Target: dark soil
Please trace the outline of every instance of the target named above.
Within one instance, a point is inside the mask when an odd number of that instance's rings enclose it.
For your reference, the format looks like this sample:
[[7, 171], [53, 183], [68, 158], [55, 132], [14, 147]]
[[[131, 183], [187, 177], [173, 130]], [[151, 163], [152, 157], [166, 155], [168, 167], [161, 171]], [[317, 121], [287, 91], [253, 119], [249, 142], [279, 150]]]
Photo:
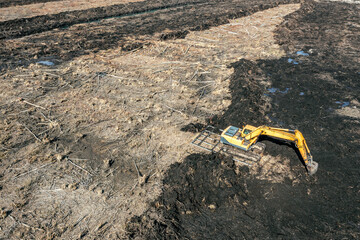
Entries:
[[[190, 1], [186, 0], [178, 1], [171, 1], [150, 1], [125, 4], [93, 9], [42, 16], [26, 19], [18, 19], [0, 23], [0, 39], [6, 39], [31, 35], [22, 39], [16, 40], [19, 44], [14, 44], [5, 40], [0, 40], [0, 57], [3, 61], [0, 68], [9, 68], [30, 63], [39, 58], [54, 58], [60, 60], [69, 60], [73, 58], [90, 52], [122, 46], [124, 50], [132, 50], [140, 47], [145, 43], [126, 39], [130, 36], [153, 35], [167, 30], [167, 34], [160, 34], [159, 38], [163, 40], [174, 38], [185, 37], [189, 30], [201, 30], [227, 23], [228, 19], [241, 17], [282, 4], [298, 2], [298, 0], [283, 0], [275, 2], [268, 0], [257, 0], [250, 3], [244, 0], [238, 1]], [[118, 17], [111, 20], [92, 22], [85, 25], [77, 25], [67, 28], [78, 23], [93, 21], [116, 16]], [[42, 34], [34, 34], [42, 32]]]
[[[320, 3], [310, 2], [302, 5], [299, 11], [287, 17], [286, 21], [277, 28], [278, 41], [288, 53], [288, 57], [276, 60], [260, 60], [255, 62], [240, 60], [232, 65], [235, 71], [231, 81], [232, 103], [224, 115], [211, 119], [212, 124], [222, 127], [230, 124], [240, 126], [245, 123], [257, 125], [262, 124], [281, 127], [297, 128], [303, 132], [314, 158], [319, 164], [319, 171], [313, 176], [308, 176], [303, 168], [299, 167], [300, 161], [293, 148], [266, 140], [268, 154], [285, 156], [291, 159], [292, 170], [297, 174], [300, 184], [289, 179], [282, 183], [272, 183], [257, 179], [248, 173], [245, 168], [238, 171], [231, 160], [215, 155], [189, 155], [183, 163], [172, 165], [164, 180], [164, 189], [162, 194], [148, 211], [141, 216], [133, 218], [128, 224], [129, 238], [144, 239], [326, 239], [358, 239], [360, 235], [359, 181], [360, 173], [360, 164], [359, 121], [357, 117], [348, 117], [336, 114], [335, 110], [341, 108], [344, 103], [359, 101], [360, 92], [359, 79], [360, 23], [359, 6], [342, 3]], [[266, 79], [272, 83], [272, 89], [266, 89], [259, 84], [259, 79]], [[265, 107], [264, 94], [271, 97], [271, 107]], [[304, 51], [308, 56], [297, 55], [296, 51]], [[190, 126], [184, 129], [194, 130]]]
[[39, 16], [28, 18], [18, 19], [2, 22], [0, 23], [0, 27], [2, 34], [0, 35], [0, 39], [9, 38], [20, 37], [36, 33], [38, 33], [61, 27], [68, 27], [75, 24], [85, 23], [111, 17], [118, 17], [163, 9], [203, 3], [204, 1], [199, 1], [189, 2], [188, 0], [172, 1], [166, 1], [166, 4], [162, 1], [151, 0], [144, 2], [138, 2], [123, 4], [109, 6], [68, 12], [64, 12], [56, 14]]
[[11, 7], [9, 6], [25, 5], [37, 3], [53, 2], [58, 1], [63, 1], [61, 0], [0, 0], [0, 8]]

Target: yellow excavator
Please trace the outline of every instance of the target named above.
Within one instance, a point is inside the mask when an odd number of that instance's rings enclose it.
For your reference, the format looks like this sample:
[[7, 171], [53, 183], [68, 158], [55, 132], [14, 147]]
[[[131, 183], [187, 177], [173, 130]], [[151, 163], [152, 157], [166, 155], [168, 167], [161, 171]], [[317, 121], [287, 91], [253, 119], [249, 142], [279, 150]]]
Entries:
[[[194, 139], [192, 143], [193, 144], [206, 150], [214, 152], [226, 152], [233, 156], [234, 161], [235, 160], [251, 166], [255, 162], [259, 161], [262, 153], [265, 149], [265, 144], [258, 142], [260, 136], [267, 136], [271, 138], [294, 143], [301, 155], [308, 172], [310, 175], [315, 174], [318, 168], [318, 162], [313, 161], [311, 153], [301, 132], [297, 130], [284, 129], [265, 126], [256, 127], [249, 125], [247, 125], [241, 129], [241, 128], [230, 126], [223, 130], [220, 129], [221, 134], [215, 133], [215, 129], [213, 126], [209, 126]], [[232, 146], [244, 151], [235, 151], [223, 146]]]

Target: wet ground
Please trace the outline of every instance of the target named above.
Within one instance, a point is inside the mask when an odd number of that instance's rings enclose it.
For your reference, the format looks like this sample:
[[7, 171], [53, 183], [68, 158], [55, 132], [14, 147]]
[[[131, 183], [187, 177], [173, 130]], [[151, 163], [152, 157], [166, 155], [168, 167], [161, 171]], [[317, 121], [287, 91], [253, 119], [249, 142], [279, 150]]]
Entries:
[[[54, 96], [55, 113], [38, 107], [30, 111], [13, 103], [0, 104], [2, 121], [0, 191], [4, 193], [15, 179], [23, 181], [20, 177], [29, 177], [14, 193], [18, 198], [9, 197], [13, 203], [1, 206], [2, 227], [8, 238], [40, 237], [59, 238], [76, 234], [80, 238], [89, 238], [172, 239], [358, 239], [360, 235], [360, 160], [360, 88], [359, 84], [360, 72], [360, 26], [359, 5], [335, 2], [306, 2], [295, 12], [287, 16], [275, 31], [276, 41], [286, 53], [285, 57], [260, 59], [256, 58], [235, 60], [227, 66], [233, 73], [230, 77], [230, 105], [224, 112], [207, 118], [207, 123], [223, 128], [229, 125], [241, 126], [245, 124], [259, 125], [264, 124], [278, 127], [299, 129], [305, 136], [315, 161], [319, 162], [319, 169], [315, 176], [308, 176], [293, 145], [267, 139], [261, 139], [267, 145], [266, 156], [275, 160], [272, 167], [252, 169], [235, 165], [233, 161], [221, 155], [196, 153], [188, 155], [184, 159], [159, 172], [164, 175], [158, 188], [138, 183], [133, 187], [133, 176], [142, 175], [134, 170], [133, 162], [124, 152], [130, 144], [117, 139], [105, 141], [92, 136], [95, 127], [84, 135], [80, 130], [97, 123], [87, 121], [87, 117], [103, 121], [121, 106], [131, 106], [122, 115], [128, 114], [133, 106], [137, 112], [148, 109], [136, 104], [142, 100], [117, 99], [129, 86], [108, 81], [108, 88], [100, 89], [101, 71], [111, 74], [119, 74], [139, 80], [138, 71], [132, 75], [125, 69], [114, 73], [105, 63], [113, 65], [117, 62], [104, 60], [96, 75], [87, 76], [70, 72], [86, 63], [92, 66], [89, 61], [75, 63], [75, 67], [67, 67], [66, 63], [80, 56], [118, 47], [128, 54], [148, 46], [151, 38], [166, 41], [184, 38], [191, 31], [198, 31], [228, 23], [229, 19], [241, 17], [282, 4], [297, 1], [243, 1], [149, 1], [82, 11], [8, 21], [0, 23], [0, 50], [2, 81], [7, 81], [7, 71], [25, 71], [29, 64], [42, 60], [53, 63], [40, 83], [25, 80], [18, 74], [13, 84], [14, 95], [23, 96], [28, 100], [40, 101], [48, 96]], [[148, 165], [141, 165], [140, 169], [151, 182], [154, 174], [150, 171], [156, 161], [154, 151], [142, 156], [150, 158]], [[94, 223], [95, 218], [80, 206], [111, 212], [110, 216]], [[24, 160], [19, 157], [25, 158], [25, 166], [37, 163], [45, 169], [51, 164], [56, 166], [49, 176], [38, 168], [22, 171]], [[193, 122], [193, 124], [178, 126], [187, 134], [201, 129], [205, 123]], [[129, 118], [128, 125], [134, 124], [133, 135], [123, 133], [125, 138], [133, 139], [150, 117], [139, 125]], [[51, 124], [49, 135], [39, 140], [42, 145], [26, 156], [27, 150], [36, 145], [38, 133], [46, 131]], [[118, 227], [115, 223], [124, 221], [125, 216], [133, 216], [137, 211], [132, 209], [148, 206], [147, 210]], [[77, 101], [78, 115], [60, 111], [72, 101]], [[160, 196], [146, 204], [139, 201], [158, 190]], [[55, 184], [71, 177], [79, 179], [63, 188]], [[98, 130], [102, 135], [118, 133], [114, 126], [104, 125], [111, 128]], [[35, 86], [40, 85], [34, 92], [19, 92], [22, 86]], [[30, 129], [19, 135], [20, 127], [15, 122], [25, 123]], [[128, 201], [118, 202], [114, 196], [120, 191]], [[66, 66], [66, 71], [58, 79], [56, 67]], [[169, 114], [186, 115], [190, 110], [173, 110]], [[54, 209], [39, 208], [45, 198]], [[51, 152], [67, 152], [63, 155], [45, 155]], [[83, 164], [82, 158], [98, 160]], [[110, 96], [111, 109], [103, 96]], [[263, 39], [249, 33], [255, 42]], [[97, 112], [86, 107], [99, 105]], [[137, 150], [137, 145], [131, 141], [131, 149]], [[37, 191], [39, 186], [47, 186], [46, 190]], [[156, 132], [146, 136], [156, 139]], [[55, 202], [50, 196], [61, 196]], [[20, 98], [21, 106], [29, 106]], [[285, 167], [286, 171], [270, 170]], [[204, 92], [198, 92], [199, 100]], [[36, 125], [45, 121], [48, 125]], [[49, 163], [42, 159], [52, 158]], [[161, 56], [167, 48], [156, 55]], [[62, 121], [70, 124], [55, 124]], [[119, 161], [127, 158], [126, 164]], [[133, 192], [140, 195], [135, 199]], [[121, 234], [115, 230], [121, 227]]]

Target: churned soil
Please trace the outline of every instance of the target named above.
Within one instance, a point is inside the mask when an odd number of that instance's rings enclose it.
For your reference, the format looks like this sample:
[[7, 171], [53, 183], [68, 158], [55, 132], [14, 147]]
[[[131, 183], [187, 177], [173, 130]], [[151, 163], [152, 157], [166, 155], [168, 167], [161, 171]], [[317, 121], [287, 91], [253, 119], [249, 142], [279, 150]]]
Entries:
[[[315, 176], [307, 176], [303, 168], [299, 167], [300, 160], [293, 145], [265, 139], [268, 154], [290, 158], [290, 170], [282, 183], [270, 182], [259, 177], [264, 171], [250, 174], [245, 170], [240, 170], [229, 160], [217, 155], [189, 155], [183, 163], [172, 166], [165, 177], [163, 192], [150, 209], [141, 216], [133, 218], [127, 225], [128, 237], [138, 239], [176, 239], [180, 238], [197, 239], [241, 239], [258, 238], [301, 239], [305, 238], [322, 239], [356, 239], [360, 237], [359, 212], [359, 159], [360, 153], [359, 76], [359, 35], [360, 25], [359, 6], [343, 3], [326, 3], [310, 2], [302, 5], [301, 9], [290, 15], [276, 30], [278, 43], [287, 51], [288, 55], [279, 59], [250, 61], [241, 60], [231, 65], [234, 70], [230, 86], [232, 97], [232, 103], [224, 114], [211, 119], [212, 124], [222, 127], [232, 124], [240, 126], [244, 123], [259, 125], [263, 124], [287, 128], [296, 128], [301, 130], [306, 138], [315, 161], [319, 162], [319, 169]], [[264, 88], [260, 82], [266, 80], [272, 85]], [[273, 168], [281, 167], [281, 160], [274, 163]]]
[[[0, 56], [3, 60], [0, 67], [5, 68], [34, 62], [34, 58], [51, 57], [60, 60], [67, 60], [96, 51], [113, 48], [121, 46], [125, 50], [131, 50], [142, 47], [141, 36], [158, 34], [160, 39], [183, 38], [190, 31], [206, 30], [210, 27], [228, 23], [230, 19], [246, 16], [258, 11], [277, 6], [281, 3], [293, 3], [299, 1], [287, 0], [276, 2], [265, 0], [256, 0], [250, 4], [246, 1], [195, 1], [181, 0], [179, 1], [154, 1], [138, 2], [92, 9], [26, 18], [0, 22], [0, 31], [1, 47]], [[132, 36], [137, 38], [129, 40]]]

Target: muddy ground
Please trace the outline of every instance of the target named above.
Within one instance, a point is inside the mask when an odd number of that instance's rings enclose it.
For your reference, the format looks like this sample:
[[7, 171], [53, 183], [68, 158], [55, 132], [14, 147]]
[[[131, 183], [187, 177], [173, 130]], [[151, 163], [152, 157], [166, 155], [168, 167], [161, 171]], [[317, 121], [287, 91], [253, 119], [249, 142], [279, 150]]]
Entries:
[[[6, 21], [0, 23], [1, 89], [0, 138], [0, 175], [1, 239], [77, 238], [140, 239], [232, 239], [266, 238], [295, 239], [356, 239], [360, 237], [359, 200], [360, 117], [359, 82], [360, 72], [359, 5], [336, 2], [309, 2], [288, 5], [297, 1], [185, 1], [149, 1]], [[297, 128], [303, 132], [314, 158], [319, 164], [319, 172], [313, 176], [308, 176], [293, 145], [263, 138], [268, 148], [260, 162], [252, 168], [237, 165], [226, 156], [204, 153], [188, 145], [200, 129], [209, 123], [221, 128], [228, 125], [261, 124], [287, 128]]]

